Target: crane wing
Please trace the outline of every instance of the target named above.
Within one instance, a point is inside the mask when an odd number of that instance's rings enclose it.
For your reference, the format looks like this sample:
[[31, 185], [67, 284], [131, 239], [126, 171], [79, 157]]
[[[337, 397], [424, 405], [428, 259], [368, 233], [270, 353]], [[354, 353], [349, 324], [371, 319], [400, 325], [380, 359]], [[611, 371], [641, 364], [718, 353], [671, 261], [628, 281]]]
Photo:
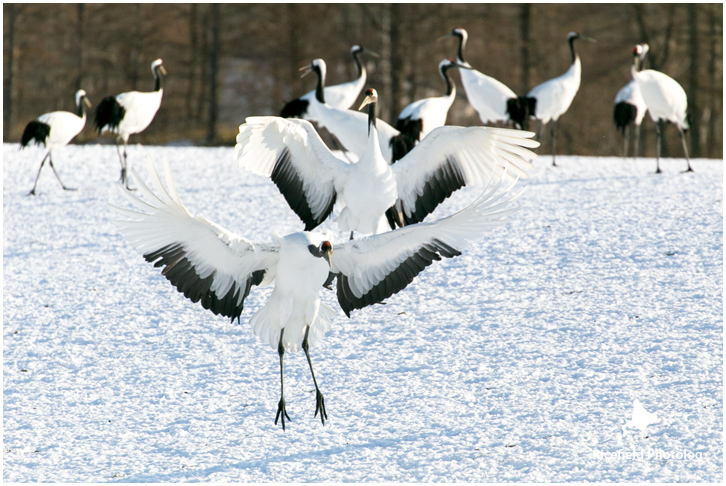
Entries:
[[524, 131], [484, 127], [464, 127], [444, 126], [436, 129], [429, 134], [408, 154], [392, 166], [398, 185], [398, 201], [395, 207], [388, 211], [389, 222], [400, 224], [398, 212], [406, 225], [420, 222], [456, 190], [464, 186], [487, 183], [494, 177], [515, 177], [528, 178], [526, 170], [533, 168], [531, 161], [537, 156], [528, 148], [536, 148], [540, 144], [532, 139], [533, 133]]
[[505, 217], [522, 207], [510, 205], [522, 192], [512, 195], [510, 191], [514, 183], [502, 189], [503, 182], [500, 178], [496, 183], [490, 185], [474, 203], [458, 213], [434, 222], [422, 223], [348, 242], [334, 248], [331, 258], [331, 272], [337, 274], [337, 298], [342, 309], [349, 317], [351, 311], [377, 303], [405, 288], [415, 277], [435, 260], [458, 256], [469, 241], [508, 221]]
[[309, 231], [321, 224], [331, 214], [337, 196], [336, 187], [347, 174], [349, 165], [335, 157], [325, 145], [311, 124], [307, 120], [273, 117], [248, 117], [240, 127], [235, 148], [235, 155], [240, 167], [262, 176], [271, 178], [285, 198], [291, 208], [305, 224], [305, 230]]
[[233, 234], [200, 216], [192, 216], [183, 205], [175, 189], [168, 163], [164, 163], [168, 191], [163, 185], [153, 165], [149, 164], [153, 191], [143, 182], [136, 172], [132, 170], [140, 193], [146, 201], [119, 186], [122, 195], [139, 210], [134, 210], [111, 206], [127, 219], [114, 221], [118, 228], [128, 241], [140, 250], [147, 261], [162, 269], [162, 274], [181, 292], [193, 302], [200, 302], [203, 307], [215, 313], [238, 320], [243, 308], [244, 301], [252, 286], [270, 283], [275, 277], [278, 258], [278, 247], [256, 244]]

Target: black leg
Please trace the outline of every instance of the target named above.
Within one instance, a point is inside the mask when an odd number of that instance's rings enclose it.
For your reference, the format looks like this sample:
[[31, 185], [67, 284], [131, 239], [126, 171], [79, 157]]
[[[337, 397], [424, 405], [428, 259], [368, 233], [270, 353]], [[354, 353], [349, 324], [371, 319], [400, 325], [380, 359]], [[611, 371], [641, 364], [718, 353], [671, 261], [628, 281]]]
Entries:
[[34, 185], [32, 189], [28, 194], [29, 195], [36, 195], [36, 188], [39, 177], [43, 166], [44, 166], [45, 162], [49, 157], [50, 156], [50, 152], [48, 152], [42, 161], [34, 183]]
[[350, 238], [348, 239], [353, 240], [354, 238], [354, 231], [351, 231], [350, 236]]
[[64, 185], [59, 176], [55, 168], [52, 160], [52, 156], [50, 156], [49, 159], [49, 164], [53, 171], [60, 184], [64, 190], [69, 190], [73, 191], [77, 189], [74, 188], [70, 188]]
[[630, 125], [626, 126], [623, 132], [624, 143], [623, 150], [623, 158], [627, 160], [628, 149], [629, 143]]
[[655, 173], [661, 173], [661, 170], [659, 166], [659, 163], [661, 151], [661, 130], [660, 125], [658, 121], [655, 122], [656, 138], [656, 151], [657, 167]]
[[552, 165], [557, 167], [556, 160], [556, 120], [553, 120], [549, 123], [551, 123], [551, 128], [552, 150], [552, 155], [553, 161]]
[[316, 393], [316, 408], [314, 416], [315, 418], [320, 411], [321, 417], [321, 421], [324, 426], [325, 420], [327, 420], [327, 415], [324, 402], [324, 398], [318, 386], [314, 373], [309, 353], [309, 348], [308, 337], [310, 329], [309, 325], [306, 330], [303, 342], [302, 347], [304, 351], [308, 362], [315, 387]]
[[284, 391], [284, 380], [283, 357], [285, 352], [285, 348], [283, 343], [283, 339], [284, 329], [282, 329], [278, 346], [278, 352], [280, 359], [280, 371], [281, 393], [281, 398], [278, 404], [278, 409], [276, 415], [275, 421], [275, 425], [277, 425], [279, 419], [281, 418], [283, 431], [285, 428], [285, 419], [291, 420], [288, 415], [285, 408]]
[[118, 139], [116, 141], [117, 154], [118, 154], [121, 167], [121, 174], [119, 182], [123, 184], [127, 183], [126, 182], [126, 178], [125, 155], [125, 148], [124, 151], [124, 155], [122, 156], [121, 150], [119, 146]]
[[640, 125], [634, 125], [635, 134], [634, 149], [634, 158], [638, 159], [639, 155], [639, 147], [640, 129]]
[[685, 156], [687, 161], [688, 167], [684, 172], [692, 172], [693, 170], [691, 166], [690, 165], [690, 161], [684, 133], [680, 126], [677, 126]]

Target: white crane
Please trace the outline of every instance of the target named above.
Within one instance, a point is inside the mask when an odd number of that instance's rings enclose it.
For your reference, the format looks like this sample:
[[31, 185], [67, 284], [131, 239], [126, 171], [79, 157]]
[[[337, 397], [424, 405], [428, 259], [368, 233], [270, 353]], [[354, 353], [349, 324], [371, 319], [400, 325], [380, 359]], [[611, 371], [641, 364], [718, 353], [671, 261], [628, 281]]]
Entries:
[[439, 97], [431, 97], [418, 100], [406, 106], [399, 115], [395, 128], [400, 132], [417, 141], [421, 140], [434, 129], [445, 125], [448, 112], [456, 96], [456, 88], [448, 73], [450, 69], [459, 67], [469, 69], [469, 68], [450, 59], [443, 59], [438, 66], [438, 70], [446, 85], [446, 91], [444, 95]]
[[[139, 133], [146, 129], [154, 118], [160, 106], [163, 94], [162, 79], [167, 74], [161, 59], [157, 59], [151, 63], [151, 70], [155, 80], [154, 91], [150, 92], [131, 91], [104, 98], [98, 106], [96, 111], [95, 120], [96, 129], [99, 134], [108, 131], [117, 135], [116, 146], [121, 166], [121, 175], [120, 182], [128, 187], [127, 172], [127, 146], [130, 135]], [[119, 142], [123, 142], [123, 156], [120, 151]]]
[[[378, 58], [378, 54], [359, 45], [355, 45], [351, 47], [350, 53], [357, 67], [358, 73], [358, 77], [351, 81], [332, 86], [326, 86], [324, 95], [327, 104], [333, 107], [344, 110], [353, 106], [365, 86], [367, 78], [367, 72], [365, 66], [361, 61], [360, 55], [367, 54]], [[315, 89], [287, 103], [280, 112], [280, 116], [286, 118], [299, 118], [308, 119], [308, 107], [310, 103], [315, 97]]]
[[661, 172], [659, 165], [662, 133], [658, 121], [672, 122], [677, 127], [685, 156], [687, 161], [687, 168], [685, 172], [693, 171], [691, 166], [684, 132], [689, 129], [687, 96], [681, 85], [671, 77], [661, 72], [649, 69], [637, 71], [638, 64], [643, 62], [649, 48], [647, 44], [635, 45], [634, 52], [634, 63], [631, 69], [631, 74], [638, 85], [651, 117], [655, 124], [656, 136], [657, 173]]
[[377, 233], [385, 230], [387, 220], [391, 228], [420, 222], [457, 189], [467, 185], [482, 184], [505, 173], [525, 178], [535, 154], [525, 148], [535, 148], [539, 144], [530, 138], [534, 133], [483, 127], [463, 127], [444, 126], [433, 131], [402, 159], [390, 166], [380, 152], [375, 112], [378, 97], [375, 89], [369, 89], [361, 108], [368, 105], [368, 147], [357, 163], [349, 164], [335, 157], [324, 144], [309, 121], [274, 117], [249, 117], [240, 128], [234, 153], [241, 167], [262, 176], [271, 178], [308, 231], [320, 225], [331, 213], [336, 200], [345, 205], [337, 220], [339, 230], [348, 232]]
[[464, 54], [468, 37], [467, 31], [460, 27], [456, 27], [448, 34], [440, 38], [455, 37], [459, 39], [459, 45], [457, 53], [457, 63], [468, 68], [460, 71], [461, 80], [469, 102], [477, 111], [483, 124], [512, 121], [516, 128], [522, 128], [525, 116], [520, 114], [521, 110], [521, 99], [509, 88], [501, 82], [474, 69], [465, 61]]
[[91, 106], [85, 91], [81, 89], [75, 93], [76, 113], [64, 111], [57, 111], [44, 114], [27, 124], [21, 138], [21, 149], [33, 142], [38, 145], [42, 145], [47, 148], [47, 152], [41, 163], [32, 189], [28, 195], [35, 195], [37, 183], [42, 169], [47, 159], [55, 175], [64, 190], [75, 190], [64, 185], [59, 176], [53, 164], [52, 153], [57, 149], [66, 145], [84, 129], [87, 116], [87, 108]]
[[629, 141], [629, 135], [630, 127], [632, 124], [635, 137], [634, 140], [634, 157], [638, 158], [639, 152], [639, 137], [641, 124], [647, 110], [645, 103], [641, 94], [639, 86], [635, 80], [632, 80], [616, 93], [613, 116], [616, 127], [622, 134], [624, 138], [624, 143], [623, 156], [627, 157]]
[[[313, 71], [317, 77], [316, 96], [312, 99], [308, 108], [307, 120], [317, 123], [318, 127], [327, 129], [343, 146], [346, 151], [353, 153], [357, 157], [362, 157], [367, 147], [367, 128], [368, 119], [366, 115], [357, 111], [332, 107], [326, 102], [325, 93], [326, 63], [321, 59], [314, 59], [310, 65], [301, 68], [305, 75]], [[377, 132], [379, 139], [379, 143], [383, 156], [388, 163], [392, 163], [403, 157], [415, 145], [416, 141], [401, 133], [383, 120], [379, 120], [377, 124]]]
[[116, 223], [120, 232], [142, 253], [146, 261], [162, 268], [162, 274], [189, 299], [216, 314], [239, 320], [245, 300], [253, 285], [274, 287], [266, 304], [255, 312], [250, 321], [254, 333], [262, 343], [270, 345], [279, 354], [281, 395], [274, 424], [281, 418], [283, 430], [288, 416], [285, 403], [283, 358], [286, 351], [293, 352], [302, 348], [306, 355], [316, 391], [315, 417], [319, 412], [323, 426], [327, 417], [324, 400], [313, 371], [309, 350], [320, 342], [333, 323], [334, 310], [320, 300], [319, 293], [324, 284], [337, 277], [337, 301], [348, 318], [351, 312], [382, 301], [405, 288], [422, 271], [434, 261], [458, 256], [468, 243], [507, 221], [506, 216], [520, 208], [510, 205], [517, 196], [508, 193], [513, 184], [503, 190], [501, 180], [486, 191], [467, 208], [449, 217], [430, 223], [423, 223], [363, 239], [334, 245], [321, 234], [313, 232], [300, 232], [277, 238], [272, 244], [255, 243], [232, 233], [200, 216], [192, 216], [183, 205], [174, 186], [169, 167], [166, 162], [166, 189], [152, 165], [150, 171], [153, 191], [132, 171], [144, 201], [119, 185], [120, 192], [139, 210], [115, 208], [125, 219]]
[[529, 114], [541, 122], [538, 132], [538, 137], [543, 126], [551, 122], [551, 131], [553, 166], [556, 166], [556, 122], [569, 108], [580, 86], [581, 74], [581, 63], [580, 58], [575, 49], [574, 44], [577, 39], [592, 42], [596, 41], [577, 32], [571, 32], [566, 35], [571, 54], [572, 63], [569, 69], [562, 75], [542, 83], [531, 90], [526, 96], [527, 105]]

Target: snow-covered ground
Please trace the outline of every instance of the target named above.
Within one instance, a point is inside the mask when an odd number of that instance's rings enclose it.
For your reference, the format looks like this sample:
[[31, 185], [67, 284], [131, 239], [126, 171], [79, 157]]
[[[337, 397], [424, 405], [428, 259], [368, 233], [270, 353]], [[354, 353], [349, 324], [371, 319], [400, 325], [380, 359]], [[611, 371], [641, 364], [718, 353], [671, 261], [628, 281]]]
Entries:
[[[28, 196], [43, 150], [3, 146], [3, 481], [48, 482], [289, 481], [723, 481], [722, 327], [723, 323], [723, 162], [694, 159], [694, 173], [683, 174], [684, 160], [664, 160], [662, 175], [653, 175], [655, 160], [561, 157], [553, 169], [547, 156], [537, 160], [515, 221], [481, 240], [458, 258], [435, 263], [398, 295], [346, 318], [337, 306], [332, 292], [322, 291], [325, 301], [337, 309], [334, 327], [311, 354], [330, 418], [324, 427], [316, 417], [314, 390], [303, 352], [286, 355], [286, 399], [291, 421], [286, 432], [273, 424], [279, 393], [277, 351], [257, 343], [247, 321], [269, 295], [269, 289], [253, 288], [239, 326], [186, 300], [116, 232], [108, 203], [126, 204], [115, 188], [120, 166], [113, 146], [71, 146], [58, 153], [55, 164], [65, 183], [79, 190], [64, 193], [47, 167], [40, 179], [37, 197]], [[144, 160], [169, 158], [181, 197], [188, 209], [248, 238], [264, 241], [303, 228], [271, 182], [236, 169], [232, 148], [129, 147], [130, 163], [145, 174]], [[476, 197], [477, 189], [465, 189], [446, 202], [433, 217], [451, 213]], [[634, 400], [658, 417], [653, 424], [634, 416]]]

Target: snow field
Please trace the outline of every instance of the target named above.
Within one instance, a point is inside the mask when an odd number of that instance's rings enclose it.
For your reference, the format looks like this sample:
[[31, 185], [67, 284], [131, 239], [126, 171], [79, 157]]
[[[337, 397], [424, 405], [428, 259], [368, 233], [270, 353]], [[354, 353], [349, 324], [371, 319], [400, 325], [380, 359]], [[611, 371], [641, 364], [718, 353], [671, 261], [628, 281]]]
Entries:
[[[435, 263], [385, 304], [356, 311], [347, 320], [330, 291], [322, 291], [323, 299], [336, 310], [333, 328], [311, 354], [330, 419], [324, 426], [314, 417], [314, 389], [303, 353], [285, 354], [286, 401], [291, 420], [285, 433], [273, 424], [279, 393], [278, 357], [273, 348], [257, 343], [247, 321], [268, 297], [270, 289], [253, 288], [238, 326], [187, 301], [115, 231], [110, 203], [127, 206], [115, 187], [120, 168], [113, 146], [70, 146], [59, 152], [54, 163], [65, 183], [79, 190], [64, 193], [46, 166], [35, 197], [28, 196], [43, 150], [3, 145], [3, 446], [3, 480], [24, 482], [319, 481], [723, 481], [723, 427], [723, 165], [721, 160], [693, 160], [694, 173], [684, 174], [685, 160], [662, 160], [663, 175], [653, 175], [654, 159], [560, 157], [555, 169], [546, 155], [538, 159], [520, 201], [526, 204], [510, 224], [490, 234], [455, 259]], [[185, 207], [249, 239], [270, 242], [272, 233], [299, 231], [302, 225], [271, 182], [236, 169], [232, 148], [129, 147], [129, 164], [145, 175], [145, 160], [169, 159]], [[644, 431], [623, 427], [631, 417], [635, 398], [661, 419]], [[479, 192], [469, 187], [445, 202], [432, 217], [440, 217], [466, 206]], [[343, 240], [329, 220], [322, 229]]]

